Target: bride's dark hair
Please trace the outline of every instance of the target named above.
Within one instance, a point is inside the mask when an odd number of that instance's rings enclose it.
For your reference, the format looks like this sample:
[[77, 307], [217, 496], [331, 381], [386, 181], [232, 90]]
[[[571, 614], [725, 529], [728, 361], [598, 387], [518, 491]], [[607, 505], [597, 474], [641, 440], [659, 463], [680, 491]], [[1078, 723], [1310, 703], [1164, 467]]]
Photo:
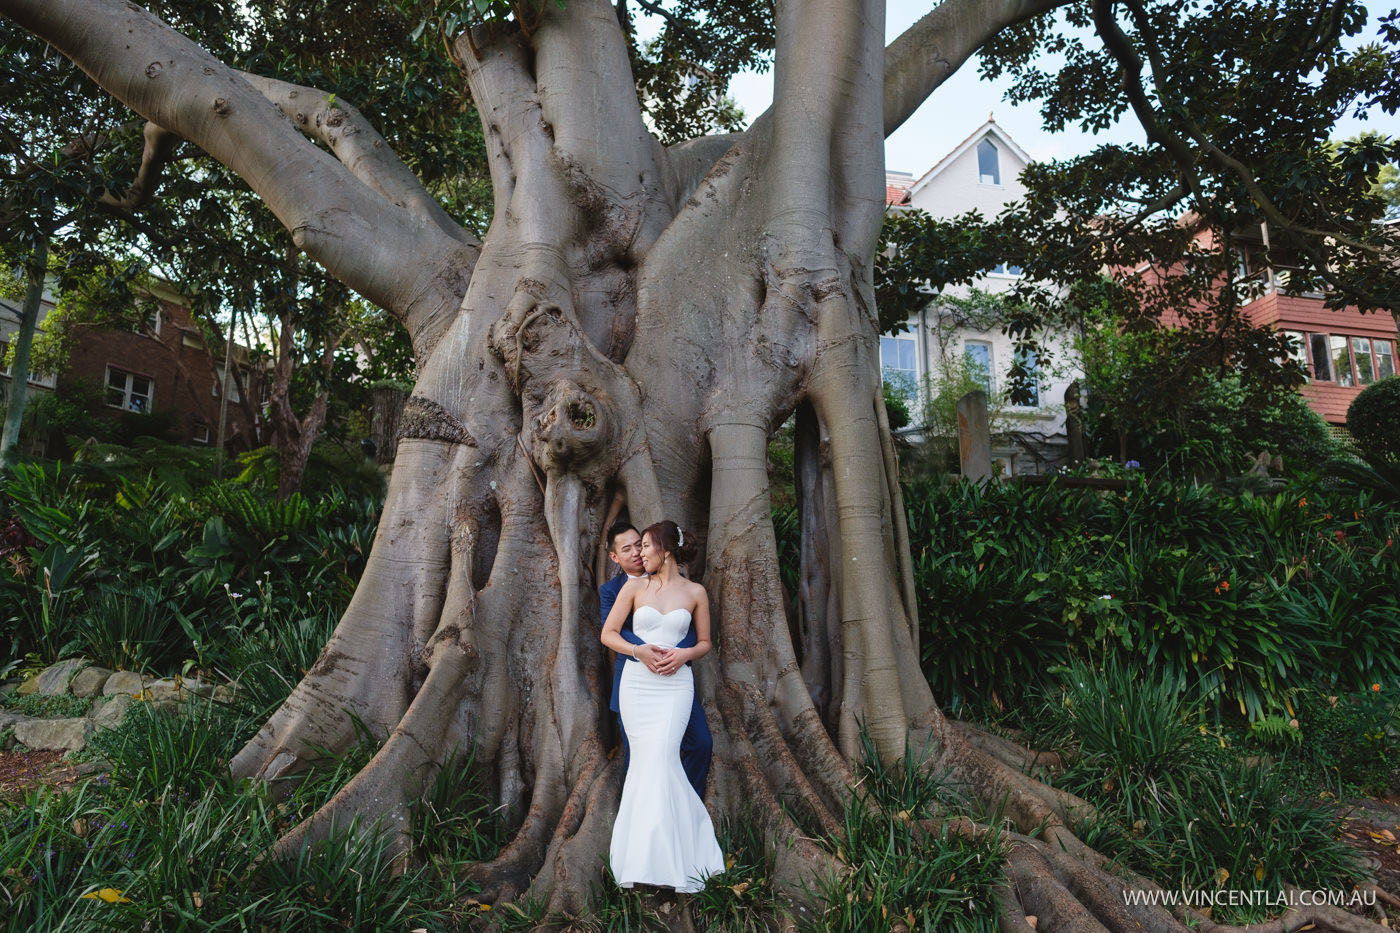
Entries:
[[641, 534], [644, 538], [650, 536], [654, 544], [672, 555], [677, 563], [682, 565], [690, 563], [695, 557], [697, 552], [697, 543], [690, 533], [685, 533], [674, 521], [664, 520], [646, 527]]

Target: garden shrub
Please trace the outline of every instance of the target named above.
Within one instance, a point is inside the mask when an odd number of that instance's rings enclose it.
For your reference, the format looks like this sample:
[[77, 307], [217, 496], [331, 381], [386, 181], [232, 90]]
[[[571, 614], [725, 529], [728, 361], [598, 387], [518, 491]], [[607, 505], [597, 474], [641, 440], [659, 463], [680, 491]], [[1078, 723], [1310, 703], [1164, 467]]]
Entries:
[[[1255, 720], [1281, 708], [1291, 693], [1313, 683], [1337, 691], [1400, 682], [1400, 509], [1364, 492], [1327, 488], [1306, 477], [1258, 494], [1150, 480], [1131, 470], [1123, 492], [1006, 483], [974, 484], [937, 477], [904, 486], [919, 618], [921, 655], [937, 700], [956, 715], [999, 716], [1051, 681], [1051, 670], [1074, 661], [1118, 652], [1140, 669], [1154, 669], [1177, 690], [1199, 692], [1218, 716], [1228, 709]], [[792, 600], [800, 566], [796, 508], [774, 511], [785, 584]]]
[[[1290, 884], [1312, 889], [1349, 887], [1362, 874], [1356, 852], [1336, 838], [1338, 815], [1295, 782], [1292, 758], [1275, 766], [1243, 757], [1201, 719], [1200, 697], [1111, 657], [1102, 666], [1078, 663], [1068, 669], [1046, 708], [1044, 728], [1035, 738], [1079, 750], [1054, 783], [1094, 804], [1099, 819], [1079, 829], [1085, 842], [1129, 867], [1180, 891], [1277, 891]], [[1231, 923], [1254, 922], [1275, 914], [1278, 908], [1245, 902], [1239, 905], [1218, 905], [1215, 919]]]
[[1332, 696], [1320, 691], [1310, 691], [1300, 697], [1296, 708], [1302, 745], [1288, 760], [1304, 786], [1325, 786], [1340, 796], [1359, 794], [1384, 795], [1400, 787], [1400, 709], [1393, 692], [1374, 683], [1375, 688]]
[[[3, 666], [31, 654], [43, 665], [76, 651], [107, 667], [171, 674], [186, 660], [202, 671], [231, 670], [242, 663], [235, 631], [247, 637], [270, 619], [293, 626], [295, 678], [310, 665], [301, 631], [324, 642], [325, 618], [342, 614], [367, 559], [378, 518], [379, 500], [331, 488], [318, 499], [297, 494], [280, 503], [269, 489], [232, 480], [214, 481], [199, 457], [177, 456], [154, 442], [141, 449], [94, 448], [91, 458], [70, 464], [19, 464], [0, 483], [0, 622], [6, 624]], [[260, 660], [281, 656], [282, 634], [259, 634]]]
[[1347, 427], [1359, 451], [1364, 457], [1391, 464], [1400, 464], [1400, 376], [1393, 376], [1374, 383], [1362, 390], [1352, 402], [1347, 410]]

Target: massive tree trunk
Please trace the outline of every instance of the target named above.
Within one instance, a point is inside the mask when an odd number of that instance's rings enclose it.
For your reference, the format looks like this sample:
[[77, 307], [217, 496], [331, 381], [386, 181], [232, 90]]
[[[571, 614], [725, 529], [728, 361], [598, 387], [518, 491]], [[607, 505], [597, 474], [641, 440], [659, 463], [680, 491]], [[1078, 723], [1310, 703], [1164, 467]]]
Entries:
[[[908, 548], [879, 380], [871, 263], [883, 210], [883, 138], [991, 34], [1053, 2], [945, 2], [885, 53], [881, 0], [778, 0], [774, 107], [744, 133], [663, 147], [646, 131], [614, 6], [601, 0], [549, 4], [531, 35], [498, 27], [456, 41], [489, 148], [496, 212], [484, 243], [473, 242], [420, 193], [409, 174], [353, 109], [320, 92], [232, 72], [137, 7], [114, 0], [0, 0], [0, 9], [42, 35], [145, 117], [193, 140], [248, 179], [314, 259], [406, 322], [422, 372], [406, 407], [384, 515], [360, 586], [320, 660], [233, 764], [235, 774], [270, 779], [297, 773], [321, 747], [336, 752], [355, 740], [349, 711], [385, 738], [375, 758], [329, 803], [280, 842], [289, 854], [355, 816], [404, 826], [415, 795], [452, 748], [474, 746], [517, 830], [511, 843], [475, 872], [488, 900], [531, 896], [576, 913], [600, 877], [622, 778], [622, 757], [608, 758], [611, 731], [593, 573], [606, 507], [620, 489], [637, 524], [668, 518], [705, 533], [694, 573], [710, 590], [717, 650], [697, 665], [697, 683], [716, 743], [708, 805], [715, 816], [759, 821], [772, 841], [778, 880], [792, 891], [835, 865], [811, 837], [838, 832], [862, 725], [887, 763], [926, 747], [921, 766], [940, 771], [1038, 838], [1014, 836], [1002, 920], [1012, 930], [1035, 913], [1042, 929], [1184, 929], [1163, 909], [1123, 906], [1122, 883], [1068, 830], [1088, 806], [1021, 773], [1030, 753], [944, 719], [919, 668]], [[773, 431], [795, 412], [802, 535], [799, 619], [787, 618], [770, 513], [765, 447]]]

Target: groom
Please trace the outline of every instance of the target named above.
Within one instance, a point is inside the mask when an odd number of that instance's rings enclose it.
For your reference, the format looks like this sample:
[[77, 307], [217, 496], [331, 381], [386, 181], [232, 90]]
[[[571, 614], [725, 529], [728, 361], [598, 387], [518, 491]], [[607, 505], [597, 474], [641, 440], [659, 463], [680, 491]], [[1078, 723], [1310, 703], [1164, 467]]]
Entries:
[[[634, 526], [626, 522], [616, 522], [608, 530], [607, 543], [608, 555], [623, 571], [599, 587], [601, 618], [605, 622], [621, 588], [628, 578], [644, 576], [641, 552], [641, 536]], [[693, 703], [690, 718], [681, 741], [680, 756], [685, 774], [699, 796], [703, 799], [711, 760], [712, 742], [697, 690]], [[625, 663], [636, 660], [619, 654], [615, 661], [610, 709], [615, 713], [619, 712], [620, 683]], [[620, 633], [627, 641], [640, 645], [646, 642], [632, 631], [632, 619], [630, 615], [624, 622]], [[696, 635], [693, 625], [676, 648], [690, 647], [696, 644]], [[628, 740], [619, 715], [619, 726], [622, 736], [626, 764], [630, 757]]]

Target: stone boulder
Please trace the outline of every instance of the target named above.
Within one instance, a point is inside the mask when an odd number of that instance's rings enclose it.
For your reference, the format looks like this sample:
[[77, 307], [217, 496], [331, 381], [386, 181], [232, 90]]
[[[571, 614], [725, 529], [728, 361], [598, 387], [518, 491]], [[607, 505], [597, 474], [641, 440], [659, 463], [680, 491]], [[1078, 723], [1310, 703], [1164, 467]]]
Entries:
[[78, 672], [90, 664], [86, 659], [78, 658], [73, 658], [61, 661], [47, 668], [38, 675], [36, 691], [39, 695], [50, 696], [62, 695], [68, 692], [70, 682]]
[[146, 684], [146, 698], [151, 701], [180, 700], [187, 698], [187, 694], [179, 678], [164, 678]]
[[123, 694], [130, 696], [136, 696], [142, 692], [144, 685], [143, 680], [140, 674], [128, 671], [117, 671], [109, 676], [102, 688], [103, 695], [109, 696]]
[[91, 721], [85, 718], [78, 717], [63, 719], [43, 719], [31, 718], [14, 724], [15, 739], [28, 747], [40, 750], [57, 750], [72, 752], [83, 748], [94, 727]]
[[69, 690], [74, 697], [84, 698], [98, 696], [101, 692], [106, 680], [112, 675], [112, 671], [102, 667], [90, 666], [82, 669], [74, 676], [69, 686]]
[[38, 683], [39, 679], [38, 675], [32, 675], [23, 681], [23, 683], [15, 689], [14, 693], [18, 696], [26, 696], [34, 694], [38, 687]]
[[115, 694], [97, 699], [89, 716], [96, 728], [105, 729], [116, 728], [120, 726], [129, 708], [135, 701], [131, 694]]

